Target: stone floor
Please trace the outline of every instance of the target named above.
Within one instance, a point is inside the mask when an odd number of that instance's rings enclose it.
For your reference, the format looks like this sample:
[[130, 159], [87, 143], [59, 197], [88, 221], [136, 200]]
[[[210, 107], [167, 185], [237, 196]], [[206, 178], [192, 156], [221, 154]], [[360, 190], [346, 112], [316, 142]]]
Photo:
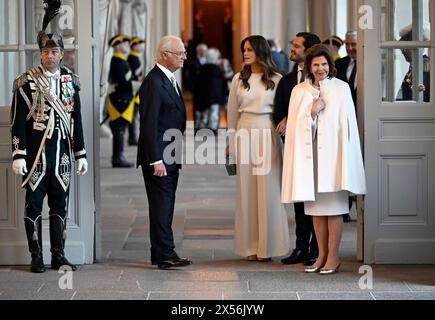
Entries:
[[[211, 299], [264, 300], [308, 300], [312, 299], [361, 300], [435, 299], [435, 266], [373, 266], [372, 287], [363, 274], [359, 274], [360, 262], [356, 261], [356, 222], [346, 224], [341, 249], [342, 265], [339, 273], [331, 276], [322, 276], [318, 274], [304, 274], [302, 265], [284, 266], [276, 258], [270, 263], [245, 261], [233, 253], [233, 231], [235, 198], [235, 178], [227, 176], [223, 165], [185, 166], [180, 178], [173, 226], [177, 250], [181, 256], [188, 256], [195, 262], [192, 266], [179, 270], [162, 271], [149, 264], [149, 239], [147, 202], [141, 172], [135, 169], [112, 169], [110, 165], [111, 143], [109, 139], [102, 139], [101, 151], [102, 247], [102, 259], [93, 265], [80, 266], [79, 270], [73, 273], [72, 288], [63, 291], [60, 287], [70, 284], [65, 276], [49, 269], [45, 274], [31, 274], [26, 267], [0, 267], [0, 300], [17, 299], [72, 299], [76, 300], [105, 299], [122, 300], [126, 299], [169, 300]], [[289, 207], [289, 221], [292, 245], [294, 242], [294, 230], [293, 209]], [[129, 161], [134, 162], [136, 149], [128, 146], [126, 151]]]

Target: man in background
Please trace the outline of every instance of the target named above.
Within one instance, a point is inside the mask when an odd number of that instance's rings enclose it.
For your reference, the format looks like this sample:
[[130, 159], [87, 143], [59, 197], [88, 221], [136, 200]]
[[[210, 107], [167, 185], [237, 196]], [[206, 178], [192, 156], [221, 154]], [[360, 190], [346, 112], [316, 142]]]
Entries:
[[[312, 33], [304, 32], [300, 32], [291, 40], [291, 51], [290, 60], [295, 63], [293, 71], [283, 77], [279, 83], [276, 91], [274, 112], [273, 116], [277, 132], [284, 138], [286, 130], [288, 110], [290, 98], [293, 88], [298, 84], [305, 81], [304, 63], [306, 51], [313, 46], [320, 43], [319, 37]], [[296, 247], [290, 256], [281, 260], [282, 264], [290, 264], [303, 263], [308, 266], [314, 264], [318, 255], [318, 249], [312, 221], [312, 218], [304, 213], [304, 202], [294, 204], [296, 228]]]

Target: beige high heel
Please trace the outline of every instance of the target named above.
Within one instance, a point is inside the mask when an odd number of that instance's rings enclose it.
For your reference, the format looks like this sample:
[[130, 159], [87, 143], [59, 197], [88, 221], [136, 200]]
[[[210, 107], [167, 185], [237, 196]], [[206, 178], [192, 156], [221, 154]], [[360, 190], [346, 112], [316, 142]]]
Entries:
[[273, 260], [270, 258], [257, 258], [257, 261], [262, 262], [269, 262]]
[[307, 273], [315, 273], [320, 272], [321, 268], [323, 268], [323, 266], [319, 267], [315, 267], [311, 266], [312, 267], [308, 267], [304, 269], [304, 272]]
[[339, 270], [340, 264], [338, 264], [336, 268], [330, 269], [321, 269], [320, 272], [321, 275], [331, 275], [337, 273]]

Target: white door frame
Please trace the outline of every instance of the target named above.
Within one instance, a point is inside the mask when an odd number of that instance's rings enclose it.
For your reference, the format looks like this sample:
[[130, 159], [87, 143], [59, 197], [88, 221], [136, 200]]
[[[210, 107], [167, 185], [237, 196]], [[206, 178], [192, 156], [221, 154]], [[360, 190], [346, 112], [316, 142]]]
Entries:
[[[381, 53], [383, 49], [407, 47], [431, 47], [431, 86], [433, 94], [435, 69], [433, 61], [435, 61], [435, 31], [432, 25], [431, 42], [419, 42], [415, 41], [403, 44], [396, 41], [381, 41], [381, 13], [379, 0], [359, 0], [359, 7], [366, 5], [373, 9], [373, 28], [359, 30], [358, 67], [363, 71], [358, 73], [359, 113], [363, 117], [365, 161], [368, 193], [365, 197], [364, 208], [364, 263], [389, 264], [435, 264], [435, 200], [433, 196], [435, 184], [435, 95], [431, 94], [431, 103], [409, 102], [382, 102], [381, 61]], [[430, 17], [435, 18], [435, 6], [431, 5]], [[404, 202], [407, 197], [413, 201]]]

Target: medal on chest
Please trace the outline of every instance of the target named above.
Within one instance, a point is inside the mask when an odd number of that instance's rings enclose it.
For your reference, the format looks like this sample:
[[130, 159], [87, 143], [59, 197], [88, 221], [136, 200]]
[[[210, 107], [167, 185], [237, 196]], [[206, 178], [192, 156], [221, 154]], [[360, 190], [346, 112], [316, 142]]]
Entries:
[[65, 75], [61, 77], [62, 95], [62, 100], [65, 113], [66, 112], [72, 112], [74, 109], [74, 94], [75, 92], [72, 77], [69, 75]]

